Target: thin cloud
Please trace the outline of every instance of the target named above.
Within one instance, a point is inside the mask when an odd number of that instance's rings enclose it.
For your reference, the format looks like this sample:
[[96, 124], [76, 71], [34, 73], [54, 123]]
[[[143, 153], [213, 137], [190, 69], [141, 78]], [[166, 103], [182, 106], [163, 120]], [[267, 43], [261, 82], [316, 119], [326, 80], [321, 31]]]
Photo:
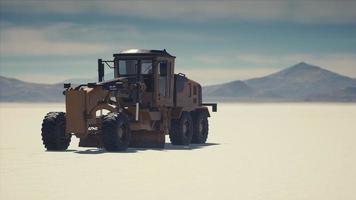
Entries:
[[18, 14], [63, 14], [67, 15], [94, 14], [117, 16], [127, 16], [158, 19], [163, 20], [170, 19], [187, 21], [194, 20], [208, 21], [212, 19], [228, 19], [241, 20], [264, 21], [286, 21], [307, 24], [332, 24], [355, 23], [356, 19], [356, 1], [200, 1], [165, 1], [159, 0], [157, 1], [110, 1], [100, 2], [93, 1], [89, 2], [77, 1], [46, 1], [30, 2], [24, 1], [6, 2], [2, 2], [2, 10], [8, 12]]
[[4, 56], [11, 55], [73, 55], [92, 54], [96, 54], [109, 51], [110, 49], [106, 46], [99, 44], [82, 43], [78, 42], [66, 41], [58, 41], [51, 39], [51, 35], [56, 33], [56, 29], [46, 29], [27, 28], [15, 27], [1, 31], [0, 40], [1, 40], [0, 49], [0, 54]]
[[37, 56], [58, 55], [56, 56], [87, 55], [111, 54], [112, 52], [131, 47], [134, 43], [132, 42], [120, 42], [119, 44], [113, 43], [113, 37], [117, 34], [132, 38], [139, 38], [142, 36], [131, 26], [116, 26], [116, 28], [96, 26], [86, 26], [69, 23], [55, 23], [48, 26], [42, 26], [38, 27], [34, 26], [17, 26], [10, 24], [3, 25], [0, 32], [0, 52], [1, 56], [16, 56], [30, 55]]
[[199, 41], [203, 42], [220, 41], [224, 40], [223, 38], [207, 35], [202, 36], [188, 31], [160, 30], [154, 30], [148, 31], [140, 30], [132, 25], [121, 25], [110, 26], [106, 24], [87, 25], [57, 22], [47, 26], [17, 26], [10, 24], [1, 25], [0, 36], [0, 53], [2, 56], [31, 55], [37, 56], [56, 55], [60, 56], [67, 55], [86, 55], [111, 54], [114, 52], [130, 48], [152, 48], [152, 45], [158, 48], [165, 47], [167, 41], [175, 41], [188, 44]]

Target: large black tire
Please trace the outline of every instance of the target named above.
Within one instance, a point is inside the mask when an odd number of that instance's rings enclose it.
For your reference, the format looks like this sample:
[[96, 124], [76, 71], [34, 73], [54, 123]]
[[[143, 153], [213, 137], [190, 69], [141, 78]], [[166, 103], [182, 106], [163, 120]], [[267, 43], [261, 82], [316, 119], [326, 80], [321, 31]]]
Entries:
[[197, 112], [194, 114], [193, 121], [193, 134], [192, 143], [199, 144], [205, 144], [208, 137], [209, 127], [208, 119], [208, 115], [204, 112]]
[[41, 131], [42, 139], [44, 145], [47, 150], [54, 151], [63, 151], [67, 149], [71, 141], [71, 136], [70, 134], [66, 134], [66, 124], [65, 113], [63, 112], [51, 112], [47, 114], [43, 120], [42, 127]]
[[102, 123], [103, 145], [106, 150], [111, 152], [118, 151], [125, 151], [128, 147], [130, 143], [131, 137], [131, 133], [130, 129], [129, 120], [127, 116], [125, 114], [121, 113], [109, 113], [109, 114], [103, 117]]
[[172, 120], [171, 125], [171, 130], [169, 135], [171, 143], [174, 145], [188, 145], [191, 143], [193, 134], [193, 121], [191, 115], [187, 112], [183, 112], [180, 118], [181, 119], [178, 119]]

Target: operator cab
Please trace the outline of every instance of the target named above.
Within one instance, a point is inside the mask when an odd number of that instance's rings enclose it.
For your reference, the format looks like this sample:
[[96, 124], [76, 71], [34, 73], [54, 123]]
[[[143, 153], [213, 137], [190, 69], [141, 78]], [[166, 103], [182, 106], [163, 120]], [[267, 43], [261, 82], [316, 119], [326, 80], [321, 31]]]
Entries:
[[151, 99], [152, 99], [157, 103], [169, 105], [173, 105], [173, 85], [174, 63], [175, 57], [171, 55], [165, 50], [153, 50], [133, 49], [129, 49], [131, 50], [126, 50], [114, 55], [114, 77], [119, 78], [123, 77], [127, 78], [130, 83], [143, 82], [146, 86], [146, 90], [143, 98], [149, 100], [146, 102], [152, 102]]

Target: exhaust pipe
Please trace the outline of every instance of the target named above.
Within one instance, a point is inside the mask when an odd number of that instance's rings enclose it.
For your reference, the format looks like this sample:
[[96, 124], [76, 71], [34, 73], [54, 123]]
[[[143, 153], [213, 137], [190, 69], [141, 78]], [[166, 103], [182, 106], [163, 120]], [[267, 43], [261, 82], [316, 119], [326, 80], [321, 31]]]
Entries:
[[102, 59], [98, 59], [98, 82], [102, 82], [104, 77], [104, 62], [103, 64]]

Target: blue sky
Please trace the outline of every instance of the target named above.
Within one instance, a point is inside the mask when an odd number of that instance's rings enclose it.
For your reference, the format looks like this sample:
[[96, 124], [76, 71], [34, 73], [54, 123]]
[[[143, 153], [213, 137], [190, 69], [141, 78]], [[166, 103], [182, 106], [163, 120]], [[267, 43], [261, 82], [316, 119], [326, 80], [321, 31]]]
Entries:
[[176, 57], [176, 71], [186, 73], [189, 77], [205, 84], [214, 84], [239, 79], [243, 80], [253, 77], [266, 75], [303, 61], [352, 77], [356, 77], [356, 1], [211, 1], [45, 1], [0, 1], [0, 72], [2, 76], [14, 77], [33, 82], [55, 83], [70, 78], [96, 77], [96, 58], [111, 59], [113, 53], [130, 48], [166, 49]]

